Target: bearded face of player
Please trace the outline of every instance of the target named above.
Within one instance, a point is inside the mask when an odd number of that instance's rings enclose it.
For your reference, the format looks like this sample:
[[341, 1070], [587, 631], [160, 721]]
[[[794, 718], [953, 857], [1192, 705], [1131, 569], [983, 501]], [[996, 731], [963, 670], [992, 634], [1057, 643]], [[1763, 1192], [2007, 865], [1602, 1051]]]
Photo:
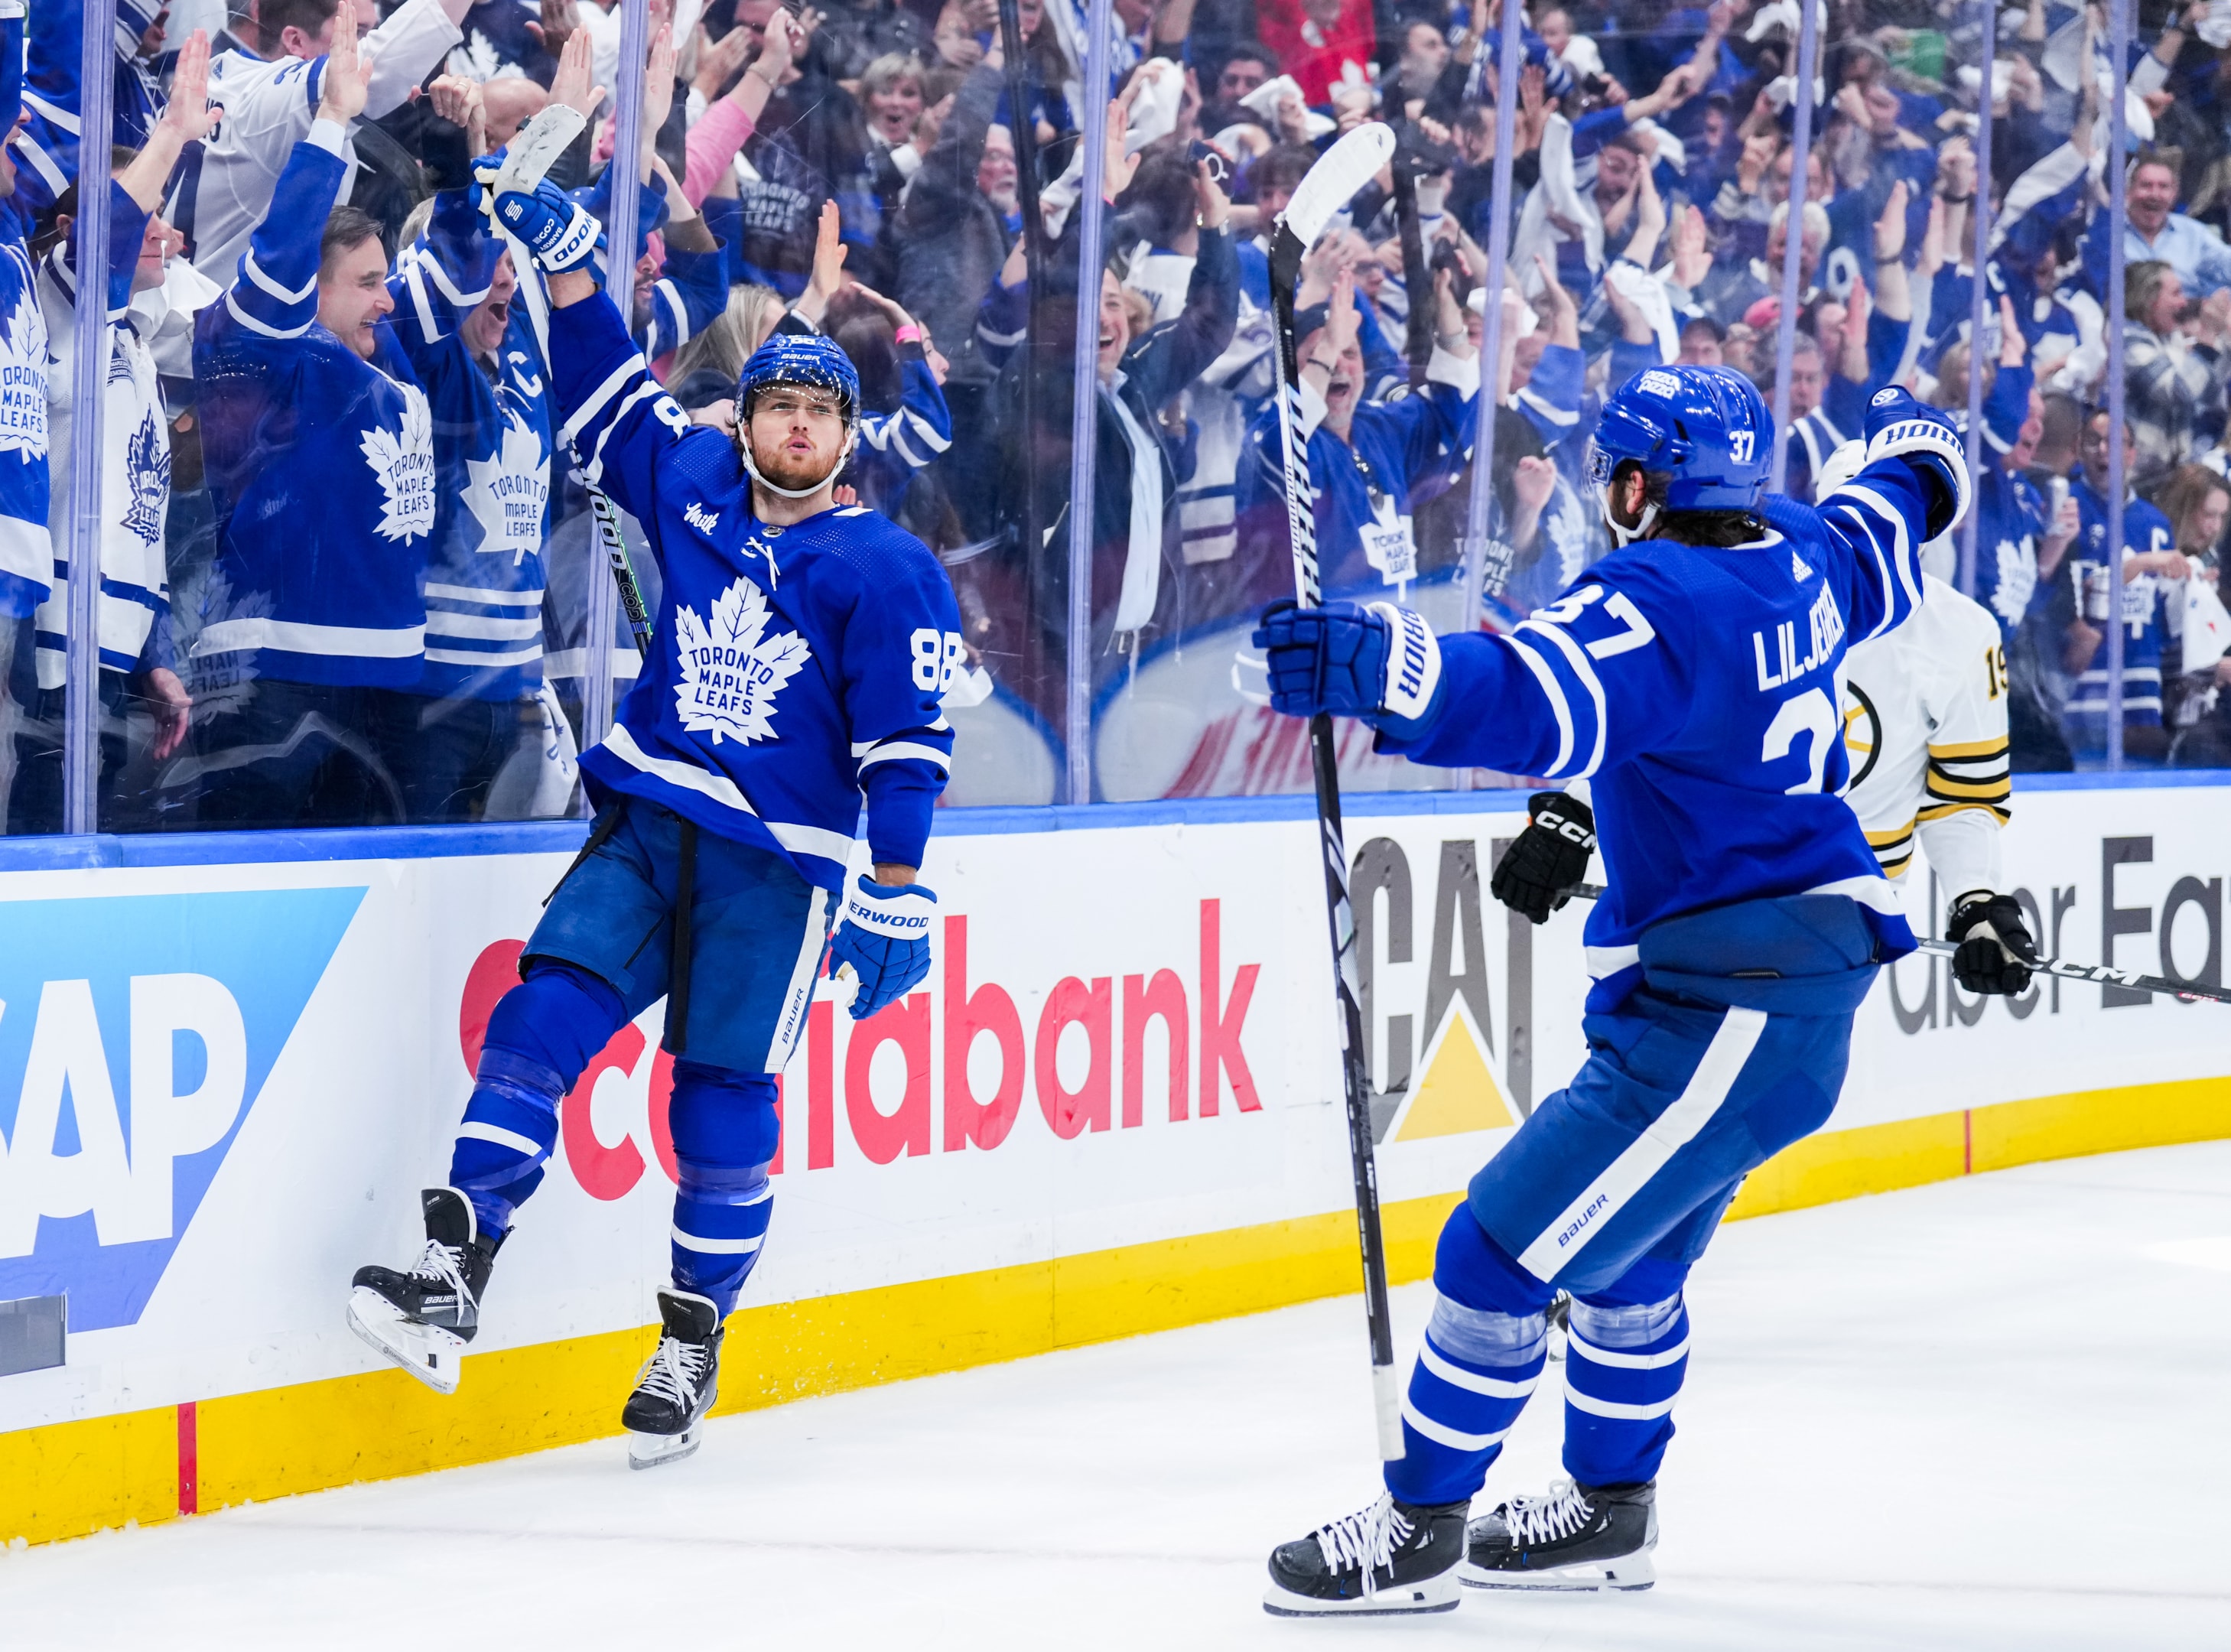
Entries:
[[776, 385], [757, 395], [739, 435], [760, 476], [775, 489], [812, 490], [834, 479], [846, 456], [850, 434], [836, 393], [811, 385]]

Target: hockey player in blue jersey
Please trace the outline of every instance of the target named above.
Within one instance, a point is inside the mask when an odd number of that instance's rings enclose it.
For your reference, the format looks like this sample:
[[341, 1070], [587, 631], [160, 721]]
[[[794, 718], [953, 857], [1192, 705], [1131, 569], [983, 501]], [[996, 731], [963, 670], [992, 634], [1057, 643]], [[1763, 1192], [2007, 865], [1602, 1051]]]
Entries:
[[[658, 385], [593, 273], [598, 229], [586, 211], [547, 184], [497, 197], [497, 217], [549, 273], [551, 363], [563, 427], [586, 476], [642, 523], [663, 579], [654, 646], [607, 739], [581, 759], [598, 815], [583, 853], [560, 883], [523, 954], [522, 983], [495, 1008], [444, 1187], [424, 1194], [427, 1247], [414, 1270], [359, 1270], [349, 1311], [359, 1331], [434, 1387], [453, 1389], [495, 1255], [556, 1143], [560, 1101], [614, 1032], [663, 996], [674, 1076], [669, 1121], [680, 1175], [672, 1227], [673, 1287], [658, 1293], [663, 1335], [623, 1412], [633, 1461], [644, 1466], [688, 1454], [715, 1394], [722, 1328], [769, 1228], [778, 1080], [800, 1033], [824, 955], [858, 981], [851, 1014], [872, 1016], [927, 974], [935, 897], [915, 880], [954, 738], [941, 704], [963, 658], [958, 611], [940, 564], [921, 542], [867, 510], [834, 506], [831, 491], [855, 439], [859, 385], [850, 361], [826, 339], [778, 334], [744, 364], [734, 433], [695, 424]], [[846, 878], [864, 794], [871, 872]]]
[[[1610, 887], [1588, 919], [1589, 1057], [1569, 1086], [1543, 1101], [1471, 1184], [1438, 1243], [1435, 1305], [1403, 1409], [1405, 1456], [1386, 1466], [1386, 1495], [1272, 1553], [1267, 1610], [1290, 1615], [1448, 1610], [1459, 1588], [1638, 1589], [1652, 1581], [1655, 1483], [1690, 1344], [1681, 1286], [1747, 1171], [1824, 1122], [1844, 1079], [1852, 1017], [1881, 963], [1914, 949], [1898, 901], [1839, 790], [1846, 776], [1835, 673], [1846, 645], [1895, 627], [1922, 599], [1918, 548], [1965, 513], [1969, 480], [1950, 421], [1895, 388], [1877, 392], [1867, 415], [1870, 463], [1824, 511], [1762, 496], [1773, 437], [1768, 410], [1750, 381], [1723, 367], [1646, 370], [1610, 398], [1597, 431], [1591, 473], [1618, 548], [1510, 634], [1441, 638], [1393, 605], [1272, 609], [1258, 633], [1279, 711], [1361, 716], [1378, 727], [1380, 748], [1423, 761], [1590, 781]], [[1544, 1367], [1547, 1308], [1559, 1290], [1572, 1294], [1564, 1461], [1572, 1480], [1465, 1524], [1471, 1501]]]

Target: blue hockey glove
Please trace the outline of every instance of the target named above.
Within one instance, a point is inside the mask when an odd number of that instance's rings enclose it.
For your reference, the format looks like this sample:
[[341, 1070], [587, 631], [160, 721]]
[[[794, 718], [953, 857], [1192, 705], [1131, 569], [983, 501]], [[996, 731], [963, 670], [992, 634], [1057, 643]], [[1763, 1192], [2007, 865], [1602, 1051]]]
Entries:
[[1895, 385], [1877, 392], [1871, 400], [1865, 420], [1867, 463], [1894, 456], [1904, 458], [1933, 487], [1926, 538], [1933, 539], [1958, 525], [1970, 507], [1970, 484], [1966, 449], [1958, 428], [1947, 413], [1918, 402], [1911, 393]]
[[585, 268], [605, 243], [603, 225], [594, 216], [546, 179], [531, 193], [504, 191], [495, 197], [495, 216], [505, 229], [528, 246], [539, 265], [552, 274]]
[[925, 885], [886, 886], [863, 872], [848, 895], [845, 909], [831, 945], [831, 970], [849, 964], [860, 983], [849, 1012], [855, 1021], [866, 1020], [898, 999], [928, 975], [931, 962], [929, 935], [937, 897]]
[[1385, 602], [1364, 606], [1345, 601], [1311, 610], [1282, 600], [1268, 607], [1250, 640], [1265, 653], [1272, 707], [1286, 716], [1310, 716], [1322, 711], [1406, 729], [1427, 718], [1437, 702], [1441, 671], [1440, 651], [1432, 630], [1415, 614]]

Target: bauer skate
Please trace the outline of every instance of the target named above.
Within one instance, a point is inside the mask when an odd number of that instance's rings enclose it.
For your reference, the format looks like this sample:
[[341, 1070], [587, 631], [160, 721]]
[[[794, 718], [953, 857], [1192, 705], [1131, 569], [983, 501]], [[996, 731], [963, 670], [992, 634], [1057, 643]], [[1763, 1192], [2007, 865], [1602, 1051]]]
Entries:
[[1658, 1539], [1653, 1482], [1613, 1487], [1589, 1487], [1561, 1479], [1544, 1497], [1516, 1497], [1470, 1524], [1459, 1580], [1467, 1588], [1552, 1590], [1638, 1590], [1651, 1588], [1656, 1579], [1651, 1553]]
[[354, 1276], [346, 1313], [351, 1330], [385, 1357], [440, 1393], [454, 1393], [459, 1383], [462, 1351], [476, 1333], [479, 1306], [502, 1234], [491, 1239], [479, 1233], [474, 1208], [463, 1195], [446, 1186], [421, 1192], [427, 1245], [418, 1262], [406, 1273], [372, 1265], [359, 1269]]
[[1406, 1614], [1453, 1610], [1461, 1597], [1453, 1573], [1463, 1558], [1465, 1503], [1426, 1506], [1405, 1505], [1383, 1493], [1372, 1506], [1274, 1549], [1269, 1563], [1273, 1585], [1263, 1597], [1266, 1612], [1286, 1616]]
[[663, 1289], [657, 1293], [663, 1332], [657, 1348], [639, 1373], [637, 1385], [624, 1410], [630, 1468], [643, 1469], [681, 1460], [695, 1452], [702, 1442], [704, 1417], [716, 1399], [720, 1347], [725, 1334], [717, 1306], [704, 1296]]

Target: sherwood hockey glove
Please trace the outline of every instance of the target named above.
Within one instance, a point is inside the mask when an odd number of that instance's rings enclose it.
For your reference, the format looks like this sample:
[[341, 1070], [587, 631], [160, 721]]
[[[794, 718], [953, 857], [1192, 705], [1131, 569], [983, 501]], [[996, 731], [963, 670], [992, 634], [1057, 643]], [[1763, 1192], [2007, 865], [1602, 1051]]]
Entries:
[[927, 976], [931, 964], [929, 932], [937, 898], [925, 885], [886, 886], [875, 882], [863, 871], [848, 895], [844, 913], [831, 944], [831, 971], [849, 964], [860, 983], [849, 1011], [854, 1021], [866, 1020], [896, 1001]]
[[1518, 836], [1492, 873], [1490, 890], [1496, 898], [1538, 925], [1571, 900], [1570, 889], [1584, 881], [1596, 843], [1592, 810], [1588, 804], [1559, 791], [1534, 794], [1529, 800], [1529, 826]]
[[1967, 456], [1960, 431], [1948, 414], [1918, 402], [1911, 393], [1895, 385], [1875, 392], [1866, 414], [1866, 459], [1869, 463], [1890, 457], [1904, 457], [1922, 477], [1931, 494], [1926, 538], [1934, 539], [1958, 525], [1970, 507], [1970, 484]]
[[1387, 602], [1363, 606], [1346, 601], [1310, 610], [1283, 599], [1268, 607], [1250, 640], [1265, 654], [1272, 707], [1282, 714], [1309, 717], [1321, 712], [1360, 718], [1403, 732], [1431, 716], [1437, 699], [1441, 671], [1440, 652], [1432, 632], [1419, 616]]
[[2038, 952], [2019, 903], [2011, 896], [1978, 891], [1963, 897], [1955, 905], [1947, 920], [1946, 936], [1957, 946], [1950, 965], [1956, 981], [1968, 992], [2015, 997], [2027, 991]]
[[595, 216], [546, 180], [530, 193], [503, 191], [495, 196], [495, 214], [505, 229], [526, 243], [543, 269], [553, 274], [586, 268], [605, 243], [603, 225]]

